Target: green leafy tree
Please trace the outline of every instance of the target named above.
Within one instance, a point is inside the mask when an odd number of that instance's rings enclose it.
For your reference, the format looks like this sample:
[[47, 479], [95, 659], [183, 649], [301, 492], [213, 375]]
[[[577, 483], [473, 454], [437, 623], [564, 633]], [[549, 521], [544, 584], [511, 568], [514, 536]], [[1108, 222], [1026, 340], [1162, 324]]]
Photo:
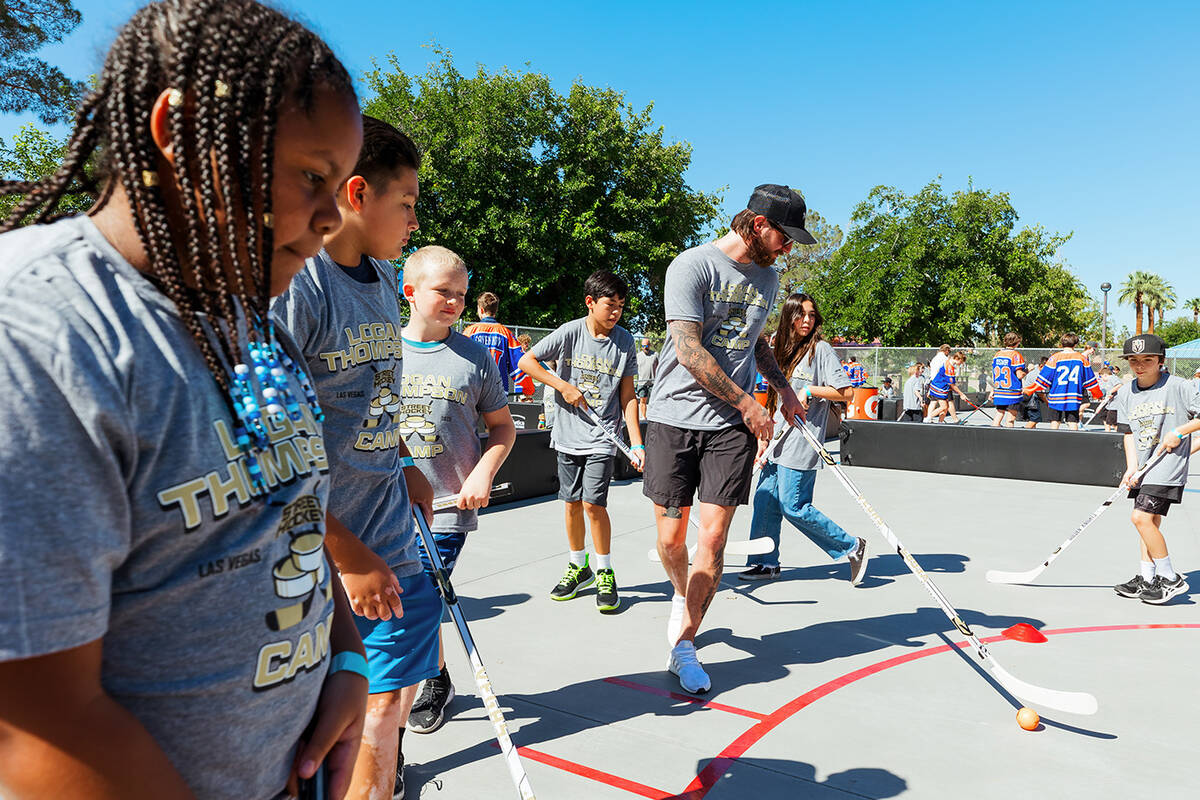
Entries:
[[1183, 318], [1167, 321], [1158, 326], [1156, 333], [1162, 338], [1168, 347], [1172, 347], [1200, 338], [1200, 322]]
[[[7, 180], [34, 182], [52, 174], [61, 166], [67, 150], [68, 138], [58, 138], [52, 133], [31, 123], [22, 127], [13, 138], [11, 145], [0, 138], [0, 178]], [[81, 186], [64, 196], [59, 208], [62, 213], [77, 213], [87, 210], [96, 198], [85, 187]], [[12, 209], [23, 199], [23, 195], [10, 195], [0, 198], [0, 220], [7, 218]], [[86, 172], [91, 175], [90, 166]]]
[[698, 242], [718, 218], [720, 196], [691, 189], [682, 177], [691, 161], [690, 144], [667, 141], [662, 126], [654, 127], [650, 107], [635, 111], [616, 90], [573, 83], [565, 96], [554, 89], [547, 75], [503, 69], [492, 73], [480, 66], [473, 76], [460, 73], [447, 51], [436, 49], [438, 58], [423, 75], [408, 75], [392, 57], [366, 75], [373, 95], [364, 110], [405, 130], [422, 148], [420, 230], [413, 237], [414, 246], [437, 242], [462, 254], [472, 272], [472, 291], [493, 290], [501, 297], [504, 322], [552, 327], [583, 312], [581, 288], [588, 274], [603, 267], [623, 276], [631, 286], [625, 324], [635, 329], [662, 318], [662, 279], [673, 256]]
[[808, 245], [797, 244], [775, 265], [781, 270], [778, 302], [767, 323], [768, 330], [775, 330], [783, 302], [790, 293], [806, 291], [806, 284], [814, 273], [824, 269], [827, 263], [843, 242], [843, 233], [840, 227], [831, 223], [814, 210], [808, 209], [806, 216], [806, 228], [816, 240], [816, 244]]
[[1130, 273], [1120, 287], [1118, 303], [1135, 306], [1135, 335], [1141, 335], [1143, 331], [1143, 309], [1146, 304], [1146, 292], [1153, 289], [1155, 275], [1145, 271], [1135, 271]]
[[1079, 331], [1095, 320], [1095, 301], [1055, 255], [1070, 235], [1052, 234], [1037, 226], [1016, 230], [1017, 214], [1006, 194], [970, 188], [947, 196], [937, 180], [911, 196], [891, 187], [877, 186], [853, 212], [845, 244], [815, 270], [806, 285], [818, 300], [832, 332], [881, 337], [887, 345], [920, 346], [944, 342], [993, 344], [1007, 331], [1017, 331], [1030, 346], [1054, 340], [1064, 331]]
[[80, 23], [81, 15], [69, 0], [5, 0], [0, 5], [0, 112], [14, 113], [31, 110], [43, 123], [52, 124], [70, 119], [70, 110], [84, 87], [81, 83], [70, 79], [59, 69], [31, 55], [46, 44], [60, 41]]
[[1200, 324], [1200, 298], [1193, 298], [1184, 302], [1183, 308], [1189, 311], [1193, 314], [1193, 322]]

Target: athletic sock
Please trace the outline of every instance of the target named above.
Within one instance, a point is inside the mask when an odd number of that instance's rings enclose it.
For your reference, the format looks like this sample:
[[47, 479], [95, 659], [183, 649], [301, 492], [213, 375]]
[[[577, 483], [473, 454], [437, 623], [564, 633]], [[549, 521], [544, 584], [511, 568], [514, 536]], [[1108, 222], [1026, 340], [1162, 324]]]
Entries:
[[1154, 559], [1153, 562], [1155, 571], [1157, 575], [1164, 577], [1165, 580], [1175, 580], [1176, 575], [1171, 565], [1170, 557], [1168, 556], [1161, 559]]
[[602, 554], [596, 553], [595, 568], [599, 570], [611, 569], [611, 554]]
[[587, 553], [584, 549], [580, 551], [570, 551], [570, 562], [575, 565], [582, 567], [587, 565]]
[[1153, 580], [1155, 573], [1155, 564], [1151, 561], [1140, 561], [1140, 570], [1142, 578], [1148, 583]]
[[672, 599], [672, 604], [668, 621], [667, 634], [669, 645], [673, 648], [677, 642], [680, 633], [682, 629], [683, 619], [686, 608], [686, 596], [675, 593]]

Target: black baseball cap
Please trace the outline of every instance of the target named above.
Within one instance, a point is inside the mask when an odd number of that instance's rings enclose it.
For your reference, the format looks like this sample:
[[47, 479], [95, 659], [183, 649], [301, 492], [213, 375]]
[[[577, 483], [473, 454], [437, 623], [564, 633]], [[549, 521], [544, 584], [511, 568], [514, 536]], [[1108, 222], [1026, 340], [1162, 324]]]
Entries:
[[1153, 355], [1166, 356], [1166, 348], [1164, 340], [1155, 334], [1141, 334], [1126, 339], [1123, 344], [1122, 359], [1134, 355]]
[[806, 204], [800, 193], [785, 185], [763, 184], [755, 188], [747, 204], [747, 209], [765, 217], [780, 228], [794, 241], [801, 244], [816, 244], [816, 239], [805, 229]]

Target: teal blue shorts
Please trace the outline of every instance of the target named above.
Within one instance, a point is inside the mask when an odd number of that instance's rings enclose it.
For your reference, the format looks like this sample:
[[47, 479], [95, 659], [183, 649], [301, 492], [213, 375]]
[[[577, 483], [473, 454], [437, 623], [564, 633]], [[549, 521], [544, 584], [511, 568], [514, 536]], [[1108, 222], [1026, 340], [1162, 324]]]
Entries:
[[402, 591], [400, 598], [404, 612], [402, 618], [387, 620], [371, 620], [355, 615], [355, 622], [364, 644], [370, 674], [369, 693], [373, 694], [394, 691], [413, 685], [438, 674], [438, 632], [442, 614], [442, 601], [427, 575], [422, 572], [415, 575], [398, 578]]

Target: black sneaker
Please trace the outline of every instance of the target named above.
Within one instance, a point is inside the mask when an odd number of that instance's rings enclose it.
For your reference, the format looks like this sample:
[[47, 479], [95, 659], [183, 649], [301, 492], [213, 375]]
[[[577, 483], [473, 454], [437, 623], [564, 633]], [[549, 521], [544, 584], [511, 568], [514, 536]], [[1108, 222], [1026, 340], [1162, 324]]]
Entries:
[[866, 569], [868, 561], [867, 548], [867, 539], [859, 537], [855, 551], [848, 556], [848, 560], [850, 565], [850, 579], [852, 586], [858, 586], [862, 581], [866, 573]]
[[407, 728], [411, 732], [421, 734], [430, 733], [438, 729], [444, 722], [446, 709], [455, 696], [454, 688], [447, 670], [444, 666], [437, 676], [425, 680], [420, 694], [414, 703], [408, 719]]
[[1160, 575], [1156, 575], [1153, 581], [1144, 589], [1140, 595], [1142, 602], [1150, 604], [1164, 604], [1174, 597], [1188, 590], [1189, 586], [1180, 573], [1174, 579], [1168, 580]]
[[758, 564], [740, 573], [738, 576], [739, 580], [750, 581], [771, 580], [778, 577], [781, 570], [778, 565], [768, 565]]
[[582, 566], [569, 563], [563, 577], [550, 593], [551, 600], [564, 601], [574, 598], [580, 589], [586, 588], [595, 582], [595, 575], [586, 563]]
[[615, 578], [615, 572], [611, 569], [599, 569], [596, 574], [596, 581], [597, 589], [596, 602], [598, 610], [602, 612], [611, 612], [617, 610], [620, 604]]
[[1144, 590], [1150, 586], [1150, 583], [1146, 581], [1142, 575], [1138, 573], [1130, 580], [1114, 586], [1114, 590], [1118, 595], [1128, 598], [1139, 598]]
[[392, 800], [404, 800], [405, 796], [405, 786], [403, 774], [404, 764], [404, 757], [402, 752], [398, 752], [398, 756], [395, 781], [393, 791]]

